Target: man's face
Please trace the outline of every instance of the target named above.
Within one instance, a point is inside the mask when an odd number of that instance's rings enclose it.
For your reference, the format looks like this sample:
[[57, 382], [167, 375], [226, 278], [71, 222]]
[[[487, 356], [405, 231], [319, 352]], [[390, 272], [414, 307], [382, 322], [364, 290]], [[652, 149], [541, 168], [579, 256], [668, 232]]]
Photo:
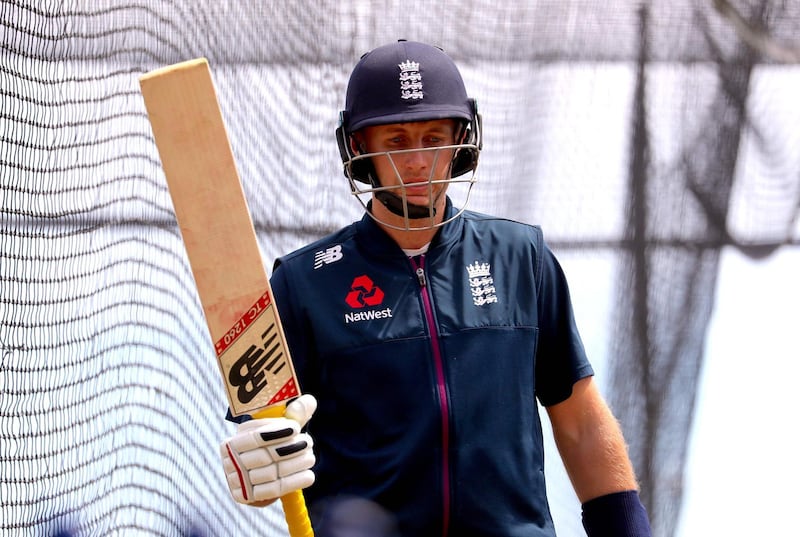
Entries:
[[[389, 155], [384, 154], [373, 157], [374, 167], [382, 187], [405, 184], [405, 195], [409, 204], [427, 207], [432, 203], [438, 209], [445, 202], [443, 194], [447, 187], [447, 182], [430, 184], [429, 181], [445, 181], [450, 178], [450, 165], [455, 149], [446, 149], [436, 150], [436, 148], [455, 144], [456, 130], [457, 126], [454, 120], [444, 119], [430, 121], [393, 124], [365, 127], [360, 134], [361, 142], [368, 153], [402, 152]], [[402, 189], [395, 189], [394, 194], [402, 197]], [[424, 149], [427, 151], [413, 151]]]

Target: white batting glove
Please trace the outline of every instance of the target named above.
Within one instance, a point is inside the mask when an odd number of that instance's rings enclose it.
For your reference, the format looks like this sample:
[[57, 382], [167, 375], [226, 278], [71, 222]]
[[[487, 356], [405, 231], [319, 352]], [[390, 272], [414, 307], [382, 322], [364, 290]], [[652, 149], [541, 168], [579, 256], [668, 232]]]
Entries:
[[311, 417], [317, 406], [317, 400], [310, 394], [303, 394], [286, 406], [284, 417], [255, 419], [240, 424], [235, 435], [225, 440], [219, 447], [230, 491], [236, 502], [248, 504], [274, 500], [290, 492], [308, 487], [314, 482], [315, 477], [311, 468], [316, 461], [312, 450], [313, 442], [309, 434], [299, 432]]

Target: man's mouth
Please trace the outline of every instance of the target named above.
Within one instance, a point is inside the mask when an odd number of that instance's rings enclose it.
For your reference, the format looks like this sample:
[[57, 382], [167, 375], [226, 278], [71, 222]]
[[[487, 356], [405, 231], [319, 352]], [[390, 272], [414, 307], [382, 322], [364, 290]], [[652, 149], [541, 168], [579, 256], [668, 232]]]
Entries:
[[414, 179], [403, 182], [403, 190], [405, 190], [407, 194], [422, 194], [427, 193], [431, 190], [431, 186], [427, 179]]

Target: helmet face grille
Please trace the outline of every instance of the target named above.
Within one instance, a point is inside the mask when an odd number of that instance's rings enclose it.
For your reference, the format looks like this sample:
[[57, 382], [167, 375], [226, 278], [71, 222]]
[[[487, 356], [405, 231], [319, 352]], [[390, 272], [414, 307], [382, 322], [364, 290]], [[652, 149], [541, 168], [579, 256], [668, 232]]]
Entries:
[[[447, 146], [441, 146], [433, 148], [411, 149], [365, 154], [356, 156], [345, 165], [345, 172], [350, 182], [351, 192], [375, 221], [387, 227], [405, 231], [434, 229], [449, 223], [462, 214], [465, 209], [476, 179], [473, 166], [471, 173], [455, 179], [451, 171], [441, 178], [435, 174], [436, 162], [441, 152], [462, 151], [475, 148], [462, 144]], [[395, 158], [405, 153], [425, 152], [434, 154], [433, 161], [427, 181], [428, 194], [429, 198], [427, 204], [421, 205], [412, 204], [407, 197], [407, 185], [403, 183], [400, 173], [395, 163]], [[450, 189], [453, 185], [457, 186], [463, 202], [455, 213], [443, 218], [437, 218], [437, 205], [445, 193], [450, 194]], [[384, 186], [374, 176], [374, 169], [371, 163], [374, 157], [385, 157], [391, 161], [396, 175], [396, 182], [388, 181]], [[389, 212], [402, 218], [400, 225], [396, 220], [392, 223], [376, 215], [373, 209], [374, 203], [382, 204]], [[363, 165], [371, 170], [371, 182], [361, 181], [357, 182], [352, 171]], [[420, 182], [413, 185], [419, 186]]]
[[374, 49], [363, 56], [352, 72], [348, 86], [343, 117], [345, 130], [348, 135], [366, 126], [451, 118], [472, 121], [474, 116], [463, 80], [454, 61], [439, 48], [417, 42], [401, 41]]

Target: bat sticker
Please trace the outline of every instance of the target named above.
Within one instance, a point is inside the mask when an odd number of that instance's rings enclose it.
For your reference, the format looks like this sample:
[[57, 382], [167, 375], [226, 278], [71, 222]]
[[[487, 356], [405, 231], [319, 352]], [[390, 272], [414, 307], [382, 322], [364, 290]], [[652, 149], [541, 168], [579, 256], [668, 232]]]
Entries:
[[265, 292], [215, 345], [216, 352], [222, 374], [227, 380], [228, 397], [232, 414], [239, 415], [271, 405], [276, 401], [284, 400], [299, 395], [290, 361], [284, 352], [273, 304], [269, 293]]

